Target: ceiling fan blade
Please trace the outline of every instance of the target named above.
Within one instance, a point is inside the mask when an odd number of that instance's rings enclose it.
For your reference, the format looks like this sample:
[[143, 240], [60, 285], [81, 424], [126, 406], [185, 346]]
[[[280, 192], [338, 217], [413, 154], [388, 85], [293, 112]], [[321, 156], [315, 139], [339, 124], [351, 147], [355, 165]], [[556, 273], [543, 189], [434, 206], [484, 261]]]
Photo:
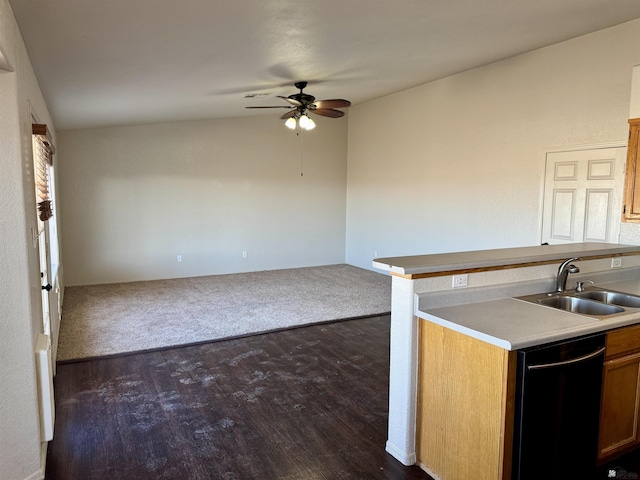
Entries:
[[287, 119], [295, 116], [297, 112], [297, 109], [292, 109], [292, 110], [286, 113], [279, 118], [283, 119]]
[[295, 106], [301, 106], [302, 104], [301, 102], [295, 99], [287, 97], [281, 96], [277, 96], [277, 98], [280, 98], [286, 101]]
[[318, 115], [334, 118], [338, 118], [343, 116], [344, 114], [345, 113], [339, 110], [335, 110], [330, 108], [317, 108], [309, 111]]
[[323, 100], [314, 102], [315, 108], [345, 108], [350, 106], [351, 102], [347, 100], [341, 99], [329, 99], [327, 100]]
[[286, 106], [247, 106], [244, 108], [251, 109], [265, 109], [280, 108], [284, 108], [289, 109], [294, 107]]

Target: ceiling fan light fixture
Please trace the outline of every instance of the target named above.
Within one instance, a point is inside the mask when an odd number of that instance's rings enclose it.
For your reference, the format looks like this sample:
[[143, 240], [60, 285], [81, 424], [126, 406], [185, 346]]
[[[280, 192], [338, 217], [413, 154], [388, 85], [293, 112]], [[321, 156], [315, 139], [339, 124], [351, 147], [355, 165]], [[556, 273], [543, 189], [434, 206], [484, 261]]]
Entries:
[[306, 115], [302, 115], [299, 120], [299, 123], [300, 127], [306, 130], [310, 130], [314, 129], [316, 125], [314, 121]]
[[292, 129], [292, 130], [296, 128], [296, 121], [295, 117], [291, 117], [286, 120], [285, 125], [287, 128]]

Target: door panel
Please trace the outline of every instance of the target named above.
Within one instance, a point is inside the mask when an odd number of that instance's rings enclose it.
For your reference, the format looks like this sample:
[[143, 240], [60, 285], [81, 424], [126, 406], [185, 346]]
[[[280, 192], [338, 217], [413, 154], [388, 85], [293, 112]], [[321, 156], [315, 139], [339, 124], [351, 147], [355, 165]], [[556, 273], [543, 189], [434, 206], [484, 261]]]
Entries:
[[576, 196], [576, 190], [564, 190], [558, 189], [553, 191], [552, 222], [551, 234], [554, 239], [563, 239], [568, 241], [572, 241], [574, 237], [575, 212]]
[[586, 196], [584, 234], [584, 241], [609, 242], [609, 223], [611, 219], [613, 189], [586, 189]]

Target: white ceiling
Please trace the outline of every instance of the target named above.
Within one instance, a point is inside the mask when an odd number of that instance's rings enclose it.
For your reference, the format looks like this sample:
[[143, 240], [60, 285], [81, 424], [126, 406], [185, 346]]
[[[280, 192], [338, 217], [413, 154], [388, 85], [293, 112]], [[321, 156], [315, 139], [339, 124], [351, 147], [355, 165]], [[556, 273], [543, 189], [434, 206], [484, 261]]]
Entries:
[[[356, 104], [640, 17], [640, 0], [204, 0], [10, 0], [40, 84], [58, 130], [104, 126], [264, 114], [280, 117], [282, 110], [245, 110], [246, 105], [284, 105], [275, 95], [297, 94], [293, 81], [306, 80], [310, 83], [305, 91], [318, 99], [345, 98]], [[246, 99], [248, 93], [266, 93], [267, 97]]]

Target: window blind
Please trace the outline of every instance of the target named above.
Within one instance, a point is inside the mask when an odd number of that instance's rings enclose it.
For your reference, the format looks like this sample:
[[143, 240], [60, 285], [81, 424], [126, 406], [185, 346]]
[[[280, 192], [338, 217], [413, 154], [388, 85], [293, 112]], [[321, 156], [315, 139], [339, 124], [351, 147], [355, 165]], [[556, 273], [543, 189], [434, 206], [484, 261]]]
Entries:
[[32, 129], [34, 152], [34, 174], [37, 200], [37, 211], [39, 220], [43, 222], [48, 220], [53, 217], [53, 208], [50, 193], [49, 169], [53, 162], [53, 157], [55, 150], [46, 125], [42, 124], [33, 124]]

